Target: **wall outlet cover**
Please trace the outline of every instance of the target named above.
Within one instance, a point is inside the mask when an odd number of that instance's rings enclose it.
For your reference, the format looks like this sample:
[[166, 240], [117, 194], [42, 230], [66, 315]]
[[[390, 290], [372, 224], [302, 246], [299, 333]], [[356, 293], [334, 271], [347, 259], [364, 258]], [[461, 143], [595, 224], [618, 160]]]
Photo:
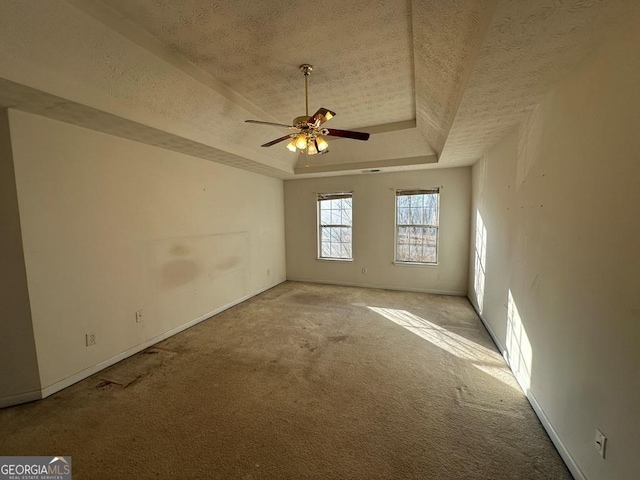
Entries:
[[86, 336], [86, 346], [91, 346], [96, 344], [96, 334], [94, 333], [87, 333]]
[[601, 458], [605, 458], [605, 456], [607, 437], [598, 429], [596, 429], [595, 441], [595, 445], [596, 451], [603, 457]]

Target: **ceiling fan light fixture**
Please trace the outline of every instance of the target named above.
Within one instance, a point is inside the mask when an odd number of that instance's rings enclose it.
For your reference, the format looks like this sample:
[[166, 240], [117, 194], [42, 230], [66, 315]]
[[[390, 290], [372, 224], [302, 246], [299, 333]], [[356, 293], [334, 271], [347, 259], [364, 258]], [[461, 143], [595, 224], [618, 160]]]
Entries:
[[307, 154], [310, 155], [314, 155], [318, 154], [318, 149], [317, 144], [315, 140], [308, 142], [307, 149]]
[[318, 151], [322, 151], [326, 150], [329, 146], [327, 142], [322, 136], [318, 135], [317, 134], [316, 140], [315, 140]]
[[305, 134], [301, 134], [296, 137], [296, 141], [295, 144], [298, 149], [303, 150], [307, 148], [307, 139]]
[[313, 68], [310, 64], [304, 64], [299, 67], [304, 76], [305, 86], [305, 115], [294, 118], [292, 125], [256, 120], [245, 120], [246, 123], [269, 125], [279, 127], [283, 127], [297, 131], [261, 145], [261, 147], [269, 147], [284, 141], [291, 139], [287, 145], [287, 149], [295, 153], [299, 150], [306, 150], [308, 155], [324, 154], [328, 152], [328, 143], [322, 136], [340, 137], [361, 140], [369, 140], [370, 133], [322, 128], [324, 123], [334, 117], [335, 113], [323, 107], [319, 108], [313, 115], [309, 116], [308, 93], [308, 78]]
[[296, 144], [296, 140], [294, 137], [287, 145], [287, 149], [295, 153], [297, 150]]

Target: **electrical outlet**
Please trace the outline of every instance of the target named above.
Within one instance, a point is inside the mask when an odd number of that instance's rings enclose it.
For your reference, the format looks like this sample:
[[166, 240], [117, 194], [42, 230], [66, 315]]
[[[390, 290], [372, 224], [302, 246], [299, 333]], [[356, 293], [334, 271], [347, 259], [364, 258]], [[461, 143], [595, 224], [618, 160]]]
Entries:
[[369, 270], [365, 267], [362, 268], [362, 273], [363, 275], [367, 275], [368, 271]]
[[90, 346], [95, 345], [97, 341], [95, 333], [87, 333], [86, 336], [86, 346]]
[[268, 277], [269, 275], [270, 277], [270, 269], [267, 269], [267, 273], [266, 271]]
[[141, 323], [143, 320], [143, 310], [139, 310], [135, 312], [136, 323]]
[[596, 451], [600, 454], [602, 458], [605, 458], [605, 454], [607, 438], [599, 429], [596, 429], [595, 441], [595, 445]]

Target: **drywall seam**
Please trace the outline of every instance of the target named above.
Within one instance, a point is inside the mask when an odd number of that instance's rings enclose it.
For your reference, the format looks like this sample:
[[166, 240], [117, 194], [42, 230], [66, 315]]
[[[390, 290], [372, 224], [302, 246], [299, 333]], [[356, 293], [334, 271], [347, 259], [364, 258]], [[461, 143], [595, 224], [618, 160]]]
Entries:
[[42, 390], [36, 390], [6, 397], [0, 399], [0, 409], [16, 405], [30, 402], [42, 399]]
[[[527, 399], [560, 455], [575, 480], [587, 480], [587, 479], [561, 440], [547, 416], [534, 395], [528, 388], [524, 393]], [[508, 359], [508, 353], [493, 331], [489, 324], [480, 312], [477, 306], [469, 295], [467, 298], [497, 347], [511, 371], [517, 379], [517, 374], [513, 369]]]
[[96, 373], [117, 363], [151, 346], [177, 334], [234, 306], [243, 302], [284, 282], [286, 280], [279, 280], [267, 286], [216, 309], [197, 318], [126, 350], [108, 359], [74, 374], [41, 390], [41, 398], [45, 398]]
[[332, 285], [379, 289], [425, 293], [455, 296], [467, 296], [467, 291], [452, 291], [428, 289], [423, 289], [407, 287], [372, 284], [353, 282], [327, 281], [307, 278], [293, 278], [287, 277], [287, 281], [324, 284]]

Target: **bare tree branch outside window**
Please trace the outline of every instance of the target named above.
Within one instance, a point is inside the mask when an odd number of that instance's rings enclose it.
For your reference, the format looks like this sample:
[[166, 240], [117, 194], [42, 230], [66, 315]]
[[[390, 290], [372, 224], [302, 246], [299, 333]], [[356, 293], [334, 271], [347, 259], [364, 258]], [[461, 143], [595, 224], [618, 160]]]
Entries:
[[396, 251], [395, 260], [399, 262], [437, 264], [437, 250], [439, 219], [439, 189], [430, 189], [428, 190], [400, 190], [396, 192]]
[[352, 259], [352, 193], [330, 193], [328, 194], [318, 194], [319, 237], [319, 258], [334, 259]]

